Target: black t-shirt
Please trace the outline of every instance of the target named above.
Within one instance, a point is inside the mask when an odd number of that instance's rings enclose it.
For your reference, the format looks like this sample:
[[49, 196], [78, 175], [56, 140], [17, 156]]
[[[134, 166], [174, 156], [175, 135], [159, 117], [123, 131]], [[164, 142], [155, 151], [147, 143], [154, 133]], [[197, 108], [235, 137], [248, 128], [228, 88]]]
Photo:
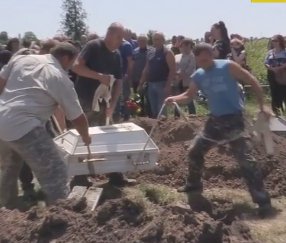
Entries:
[[231, 51], [230, 48], [230, 44], [223, 41], [219, 41], [221, 40], [214, 42], [214, 49], [217, 49], [219, 53], [219, 56], [216, 57], [216, 59], [227, 59], [228, 56]]
[[[80, 53], [80, 57], [84, 59], [87, 67], [99, 73], [113, 75], [117, 79], [122, 79], [121, 68], [121, 58], [118, 50], [112, 52], [105, 46], [104, 40], [100, 39], [96, 39], [89, 42], [87, 44]], [[95, 91], [101, 83], [97, 80], [79, 76], [76, 85], [76, 90], [78, 94], [81, 104], [83, 107], [84, 111], [89, 111], [91, 108], [92, 102], [94, 95]]]
[[8, 63], [12, 56], [12, 53], [10, 51], [6, 50], [2, 50], [1, 52], [0, 50], [0, 69], [1, 71], [2, 67]]

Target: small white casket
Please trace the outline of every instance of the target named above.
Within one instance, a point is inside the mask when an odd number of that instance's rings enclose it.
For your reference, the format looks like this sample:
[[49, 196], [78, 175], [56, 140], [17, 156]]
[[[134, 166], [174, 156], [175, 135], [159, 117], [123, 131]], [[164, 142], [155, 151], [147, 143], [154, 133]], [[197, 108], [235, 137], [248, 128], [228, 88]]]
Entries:
[[[138, 126], [133, 123], [125, 123], [108, 126], [92, 127], [88, 129], [92, 139], [90, 146], [92, 162], [84, 162], [88, 156], [88, 151], [81, 138], [76, 130], [70, 130], [54, 139], [55, 143], [58, 145], [60, 153], [67, 165], [69, 178], [78, 175], [103, 174], [114, 172], [130, 172], [153, 169], [157, 164], [159, 153], [159, 149], [143, 128]], [[148, 143], [145, 149], [143, 148], [148, 140]]]

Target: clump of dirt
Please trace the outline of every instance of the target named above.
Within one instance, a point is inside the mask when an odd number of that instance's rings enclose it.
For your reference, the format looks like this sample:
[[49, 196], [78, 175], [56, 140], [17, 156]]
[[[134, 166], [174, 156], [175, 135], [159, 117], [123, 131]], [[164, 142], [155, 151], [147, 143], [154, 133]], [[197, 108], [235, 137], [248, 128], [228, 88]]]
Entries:
[[188, 123], [183, 120], [179, 119], [175, 120], [163, 119], [159, 121], [154, 120], [147, 118], [141, 118], [134, 121], [143, 128], [149, 133], [154, 125], [155, 127], [153, 137], [155, 142], [159, 144], [169, 145], [173, 143], [187, 141], [193, 138], [197, 129], [201, 126], [201, 121], [204, 118], [194, 118], [194, 122]]

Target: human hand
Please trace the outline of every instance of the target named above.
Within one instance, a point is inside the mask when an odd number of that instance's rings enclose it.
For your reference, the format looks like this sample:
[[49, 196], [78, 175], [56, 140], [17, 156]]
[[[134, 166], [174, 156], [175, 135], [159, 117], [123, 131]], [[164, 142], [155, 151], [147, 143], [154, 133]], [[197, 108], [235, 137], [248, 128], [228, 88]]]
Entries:
[[175, 100], [174, 96], [169, 96], [171, 97], [166, 98], [164, 102], [165, 104], [169, 105], [174, 103], [175, 102], [177, 101]]
[[110, 75], [102, 74], [101, 73], [99, 80], [101, 83], [107, 86], [110, 86], [111, 76]]

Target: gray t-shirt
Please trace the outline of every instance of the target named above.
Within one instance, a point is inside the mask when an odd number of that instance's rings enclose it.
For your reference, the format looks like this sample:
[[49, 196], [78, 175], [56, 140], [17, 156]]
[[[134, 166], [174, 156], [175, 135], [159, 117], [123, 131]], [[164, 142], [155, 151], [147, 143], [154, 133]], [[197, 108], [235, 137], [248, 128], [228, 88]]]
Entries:
[[3, 69], [0, 73], [0, 77], [7, 81], [5, 88], [0, 96], [0, 139], [6, 141], [13, 141], [19, 139], [36, 127], [44, 125], [53, 113], [56, 107], [60, 104], [66, 115], [67, 119], [73, 120], [80, 116], [83, 112], [76, 93], [73, 84], [69, 79], [67, 74], [62, 68], [59, 62], [53, 56], [49, 55], [38, 55], [18, 56], [13, 58]]

